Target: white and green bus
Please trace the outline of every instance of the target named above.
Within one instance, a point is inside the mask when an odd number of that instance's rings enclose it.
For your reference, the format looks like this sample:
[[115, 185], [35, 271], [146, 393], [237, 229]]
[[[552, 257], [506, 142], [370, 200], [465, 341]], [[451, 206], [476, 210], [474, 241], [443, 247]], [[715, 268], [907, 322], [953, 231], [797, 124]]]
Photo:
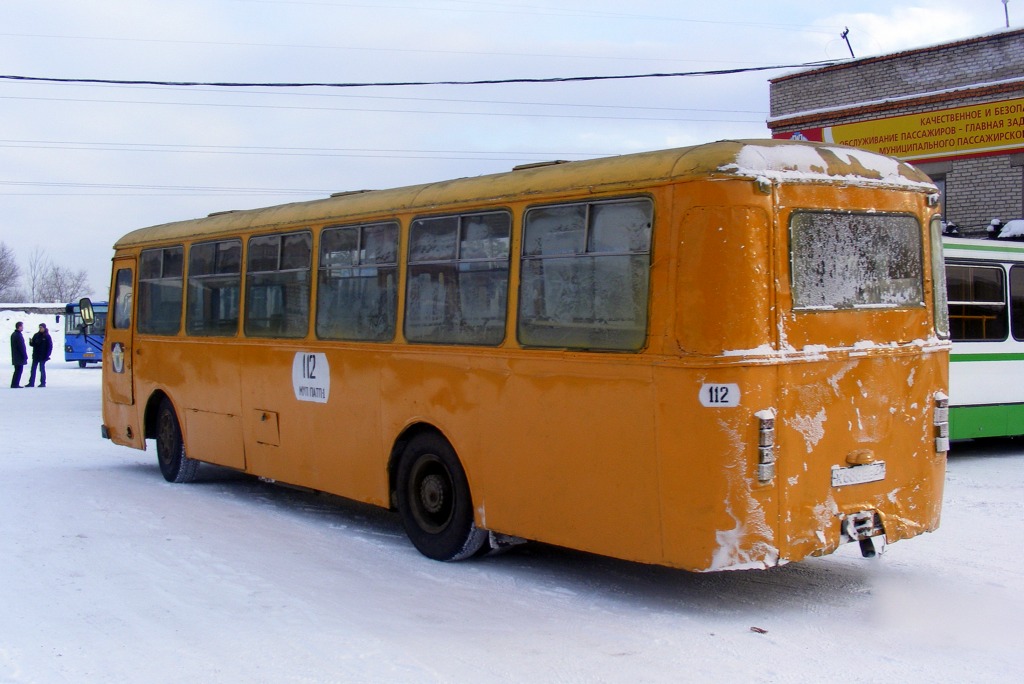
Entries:
[[945, 237], [944, 244], [951, 339], [953, 343], [950, 367], [950, 438], [955, 439], [1024, 435], [1024, 241]]

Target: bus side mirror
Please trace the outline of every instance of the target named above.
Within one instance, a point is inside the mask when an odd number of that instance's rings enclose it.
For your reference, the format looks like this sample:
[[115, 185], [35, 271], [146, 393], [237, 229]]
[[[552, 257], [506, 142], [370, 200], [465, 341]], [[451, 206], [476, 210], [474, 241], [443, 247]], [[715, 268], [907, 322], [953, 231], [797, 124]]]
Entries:
[[79, 304], [80, 312], [83, 323], [87, 326], [93, 325], [95, 321], [95, 316], [92, 304], [90, 298], [81, 298]]

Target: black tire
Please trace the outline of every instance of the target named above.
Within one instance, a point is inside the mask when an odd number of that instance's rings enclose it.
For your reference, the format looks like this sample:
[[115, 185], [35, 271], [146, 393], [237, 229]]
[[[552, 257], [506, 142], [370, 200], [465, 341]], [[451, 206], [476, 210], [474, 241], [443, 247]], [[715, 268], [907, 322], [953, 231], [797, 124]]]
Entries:
[[487, 531], [476, 527], [474, 522], [473, 505], [466, 475], [454, 451], [445, 439], [435, 433], [424, 433], [412, 439], [401, 453], [397, 476], [397, 503], [406, 533], [416, 548], [425, 556], [439, 561], [456, 561], [471, 557], [482, 549], [488, 538]]
[[185, 455], [184, 444], [179, 422], [172, 404], [169, 399], [163, 398], [158, 411], [156, 430], [156, 443], [158, 463], [163, 476], [168, 482], [177, 483], [186, 483], [195, 480], [200, 461], [189, 458]]
[[86, 361], [82, 360], [79, 360], [78, 362], [79, 368], [85, 368], [87, 364], [86, 365]]

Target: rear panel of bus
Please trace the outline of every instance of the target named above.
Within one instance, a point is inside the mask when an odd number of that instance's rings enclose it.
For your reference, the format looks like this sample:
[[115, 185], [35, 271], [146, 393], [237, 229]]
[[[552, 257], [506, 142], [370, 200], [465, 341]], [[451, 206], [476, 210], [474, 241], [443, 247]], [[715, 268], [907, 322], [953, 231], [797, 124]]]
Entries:
[[945, 462], [945, 442], [939, 439], [947, 380], [947, 344], [937, 338], [932, 316], [931, 243], [925, 193], [809, 184], [775, 185], [775, 207], [723, 192], [724, 183], [716, 187], [718, 209], [704, 191], [699, 205], [682, 188], [679, 252], [680, 301], [676, 330], [684, 356], [696, 365], [658, 373], [665, 555], [669, 564], [698, 569], [763, 567], [833, 551], [840, 543], [882, 535], [892, 542], [938, 527]]

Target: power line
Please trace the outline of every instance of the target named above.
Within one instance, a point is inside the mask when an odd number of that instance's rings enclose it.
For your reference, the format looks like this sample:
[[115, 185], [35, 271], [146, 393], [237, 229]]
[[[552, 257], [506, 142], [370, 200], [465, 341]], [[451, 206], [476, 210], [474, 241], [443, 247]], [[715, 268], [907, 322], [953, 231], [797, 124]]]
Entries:
[[709, 118], [616, 116], [583, 114], [532, 113], [524, 112], [453, 111], [416, 109], [417, 110], [353, 107], [321, 107], [290, 105], [275, 105], [228, 103], [121, 100], [77, 98], [12, 96], [0, 96], [0, 100], [54, 101], [82, 103], [153, 105], [188, 107], [206, 107], [314, 111], [351, 111], [377, 113], [426, 115], [424, 114], [487, 117], [540, 118], [611, 120], [678, 122], [682, 121], [695, 122], [752, 123], [762, 122], [762, 119], [728, 119], [720, 117]]
[[619, 80], [730, 75], [734, 74], [775, 70], [826, 66], [838, 63], [838, 60], [824, 60], [810, 63], [762, 66], [682, 72], [663, 72], [640, 74], [531, 78], [419, 81], [347, 82], [223, 82], [197, 81], [174, 81], [121, 79], [43, 77], [16, 75], [0, 75], [0, 80], [73, 84], [137, 85], [189, 87], [250, 88], [256, 87], [277, 88], [305, 88], [309, 87], [338, 88], [469, 85], [534, 84], [549, 83], [589, 82]]
[[736, 61], [717, 59], [679, 59], [659, 57], [643, 57], [628, 55], [586, 55], [555, 53], [534, 53], [491, 51], [426, 49], [426, 48], [335, 45], [288, 43], [269, 43], [234, 41], [213, 41], [189, 39], [168, 39], [57, 34], [19, 33], [0, 32], [0, 37], [31, 38], [54, 40], [68, 40], [131, 43], [233, 47], [347, 51], [358, 52], [381, 52], [473, 56], [534, 58], [545, 59], [614, 60], [620, 62], [630, 61], [637, 62], [643, 61], [700, 63], [704, 62], [738, 64], [752, 64], [747, 61]]
[[614, 152], [556, 152], [496, 150], [473, 151], [469, 150], [418, 150], [402, 149], [295, 147], [205, 145], [185, 145], [173, 144], [31, 140], [0, 140], [0, 147], [70, 151], [96, 151], [178, 153], [226, 155], [252, 155], [407, 159], [432, 159], [519, 162], [534, 157], [543, 159], [572, 157], [585, 158], [612, 156]]
[[[545, 102], [525, 100], [505, 100], [470, 98], [393, 96], [360, 94], [356, 95], [341, 94], [336, 92], [317, 93], [313, 92], [291, 92], [250, 90], [245, 95], [264, 95], [294, 98], [338, 98], [356, 100], [377, 100], [415, 102], [443, 102], [447, 103], [569, 108], [582, 109], [659, 111], [668, 112], [687, 112], [724, 114], [753, 114], [767, 117], [767, 110], [733, 109], [653, 106], [647, 105], [581, 103], [563, 102]], [[161, 86], [100, 85], [89, 83], [82, 84], [61, 84], [75, 87], [117, 89], [146, 90], [215, 93], [231, 93], [232, 89], [222, 89], [205, 87], [185, 88]], [[121, 100], [93, 99], [87, 102], [104, 102], [121, 103]], [[19, 96], [4, 96], [0, 95], [0, 99], [24, 99]], [[409, 112], [416, 113], [416, 109]]]
[[[826, 34], [834, 32], [828, 27], [816, 25], [771, 22], [731, 21], [660, 15], [642, 14], [582, 8], [568, 8], [489, 2], [485, 3], [462, 0], [447, 0], [453, 4], [470, 5], [464, 8], [448, 7], [425, 7], [420, 3], [414, 4], [415, 10], [440, 13], [512, 14], [518, 16], [526, 14], [548, 17], [578, 17], [600, 19], [655, 21], [660, 22], [666, 21], [690, 24], [736, 26]], [[377, 2], [371, 4], [363, 2], [331, 2], [323, 0], [233, 0], [242, 3], [324, 7], [409, 10], [412, 6]]]
[[[282, 195], [325, 196], [331, 191], [293, 188], [256, 188], [234, 187], [161, 185], [105, 183], [26, 181], [12, 181], [0, 180], [0, 187], [38, 187], [59, 189], [60, 193], [26, 193], [4, 192], [3, 195], [27, 194], [68, 194], [65, 189], [72, 188], [94, 190], [138, 190], [162, 193], [197, 195], [233, 195], [237, 196], [254, 195]], [[100, 192], [89, 192], [88, 194], [111, 194]]]

